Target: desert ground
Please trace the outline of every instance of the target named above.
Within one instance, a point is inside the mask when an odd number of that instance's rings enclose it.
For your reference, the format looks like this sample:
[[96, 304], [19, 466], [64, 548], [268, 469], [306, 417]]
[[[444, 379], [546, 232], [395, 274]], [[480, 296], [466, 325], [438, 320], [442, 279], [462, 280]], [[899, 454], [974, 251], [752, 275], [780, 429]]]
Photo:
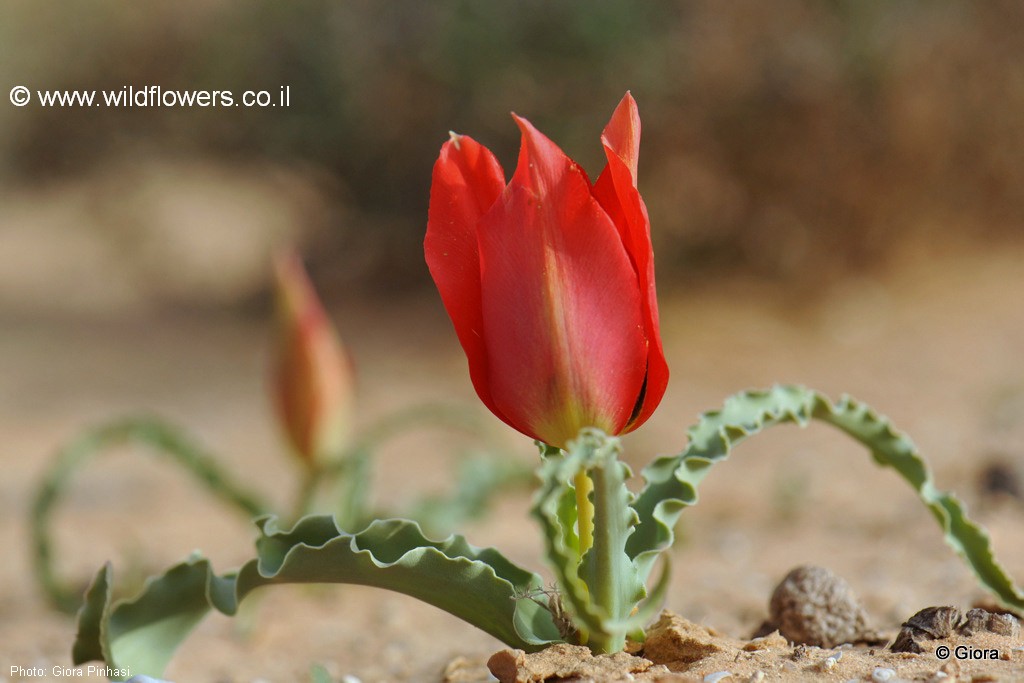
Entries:
[[[1024, 476], [1024, 249], [1019, 245], [917, 245], [892, 259], [893, 267], [825, 288], [781, 286], [746, 278], [669, 289], [661, 298], [662, 332], [673, 377], [664, 401], [649, 423], [625, 439], [626, 456], [636, 471], [654, 455], [680, 451], [688, 424], [738, 390], [781, 382], [806, 384], [836, 397], [846, 392], [870, 404], [912, 437], [932, 465], [939, 487], [956, 491], [991, 533], [998, 556], [1011, 575], [1024, 582], [1024, 501], [981, 485], [984, 471], [995, 461]], [[298, 473], [271, 419], [265, 387], [268, 340], [267, 316], [170, 311], [124, 315], [38, 315], [22, 312], [5, 316], [1, 338], [0, 428], [3, 432], [0, 534], [7, 559], [0, 567], [0, 680], [11, 666], [69, 666], [74, 621], [47, 608], [31, 577], [26, 519], [34, 490], [58, 447], [87, 425], [127, 414], [157, 414], [185, 427], [243, 482], [286, 507]], [[873, 464], [865, 450], [824, 426], [777, 428], [744, 444], [708, 477], [697, 506], [683, 513], [667, 608], [728, 638], [748, 639], [766, 617], [772, 587], [796, 564], [820, 564], [845, 578], [860, 597], [875, 628], [890, 636], [918, 609], [939, 604], [966, 608], [986, 598], [906, 484]], [[483, 663], [502, 644], [446, 614], [398, 594], [353, 586], [269, 588], [238, 619], [210, 616], [178, 653], [166, 674], [169, 681], [305, 681], [311, 664], [320, 663], [339, 681], [438, 681], [453, 658]], [[123, 577], [132, 567], [158, 571], [199, 549], [223, 572], [251, 557], [251, 522], [214, 502], [166, 463], [127, 448], [99, 459], [80, 475], [56, 518], [60, 573], [83, 580], [109, 559]], [[537, 455], [533, 445], [489, 415], [473, 394], [461, 351], [436, 296], [428, 293], [394, 302], [344, 300], [331, 311], [359, 369], [359, 424], [367, 424], [397, 408], [422, 403], [454, 403], [477, 415], [504, 454], [529, 464]], [[473, 445], [466, 437], [437, 430], [398, 439], [379, 453], [373, 494], [380, 505], [395, 508], [424, 493], [443, 490], [456, 452]], [[527, 566], [543, 570], [540, 533], [528, 515], [529, 493], [516, 491], [494, 501], [491, 513], [460, 528], [475, 545], [493, 545]], [[1024, 680], [1024, 652], [1003, 661], [972, 664], [975, 680]], [[848, 658], [827, 678], [869, 680], [881, 650]], [[901, 675], [916, 678], [942, 664], [926, 653]], [[689, 671], [699, 678], [719, 669], [710, 661]]]

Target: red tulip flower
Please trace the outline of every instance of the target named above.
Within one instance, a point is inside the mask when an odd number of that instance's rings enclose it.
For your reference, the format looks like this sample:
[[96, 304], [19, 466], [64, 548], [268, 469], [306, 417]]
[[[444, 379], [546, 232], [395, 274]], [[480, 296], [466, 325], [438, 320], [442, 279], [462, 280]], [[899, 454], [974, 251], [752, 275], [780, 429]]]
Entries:
[[290, 251], [277, 255], [274, 264], [274, 284], [276, 304], [276, 337], [273, 373], [273, 399], [285, 434], [295, 454], [309, 467], [314, 467], [339, 455], [349, 439], [354, 401], [354, 384], [352, 368], [348, 356], [337, 335], [298, 256]]
[[452, 134], [434, 167], [425, 248], [426, 261], [468, 359], [471, 381], [484, 404], [509, 426], [546, 444], [562, 447], [584, 427], [595, 427], [613, 435], [631, 431], [648, 420], [664, 394], [669, 375], [660, 340], [649, 219], [636, 185], [640, 124], [636, 103], [627, 92], [601, 136], [607, 162], [596, 183], [555, 144], [523, 118], [512, 115], [523, 134], [518, 164], [510, 183], [493, 154], [470, 137]]

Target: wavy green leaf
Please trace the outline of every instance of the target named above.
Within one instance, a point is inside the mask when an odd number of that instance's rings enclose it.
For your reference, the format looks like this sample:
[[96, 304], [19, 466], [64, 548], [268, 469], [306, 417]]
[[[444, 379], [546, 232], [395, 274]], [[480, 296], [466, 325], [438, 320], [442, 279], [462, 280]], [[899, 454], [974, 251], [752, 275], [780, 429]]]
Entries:
[[110, 567], [101, 570], [87, 593], [86, 603], [79, 615], [78, 634], [72, 653], [75, 665], [98, 658], [113, 668], [129, 669], [134, 674], [160, 676], [177, 647], [211, 609], [233, 616], [244, 598], [255, 589], [274, 584], [315, 583], [350, 583], [379, 587], [407, 594], [455, 615], [513, 647], [533, 652], [561, 638], [550, 613], [534, 602], [520, 597], [543, 587], [541, 576], [517, 567], [492, 548], [475, 548], [458, 535], [439, 542], [426, 539], [417, 523], [406, 520], [378, 520], [357, 535], [341, 532], [332, 516], [306, 516], [289, 531], [277, 530], [274, 518], [258, 519], [257, 557], [236, 572], [217, 577], [206, 559], [195, 557], [148, 581], [140, 596], [111, 605]]
[[[208, 492], [250, 519], [273, 512], [259, 495], [240, 486], [220, 464], [183, 429], [157, 417], [134, 416], [103, 423], [87, 429], [60, 449], [34, 495], [31, 520], [33, 574], [53, 607], [72, 615], [81, 603], [81, 588], [61, 577], [56, 566], [58, 559], [52, 532], [54, 512], [78, 471], [118, 446], [129, 445], [142, 447], [138, 451], [166, 459], [179, 467]], [[400, 411], [381, 420], [364, 431], [356, 442], [322, 471], [310, 471], [301, 490], [297, 507], [306, 512], [320, 489], [333, 484], [340, 495], [336, 507], [340, 528], [361, 529], [370, 521], [369, 502], [372, 450], [387, 440], [428, 425], [438, 425], [475, 433], [482, 431], [477, 420], [465, 411], [452, 406], [422, 405]], [[415, 507], [410, 516], [422, 522], [428, 530], [446, 533], [464, 519], [484, 514], [493, 498], [507, 488], [517, 486], [531, 477], [527, 467], [479, 455], [461, 461], [455, 491], [450, 497], [427, 499]]]
[[732, 448], [747, 438], [774, 424], [793, 423], [803, 426], [813, 419], [832, 425], [865, 445], [879, 465], [892, 468], [911, 485], [942, 528], [946, 541], [968, 564], [981, 584], [1009, 608], [1024, 612], [1024, 595], [995, 559], [987, 532], [967, 517], [962, 504], [952, 495], [936, 489], [927, 466], [910, 439], [869, 407], [846, 395], [835, 403], [817, 392], [800, 386], [776, 386], [767, 391], [745, 391], [728, 398], [721, 410], [705, 413], [689, 431], [689, 444], [681, 455], [660, 458], [643, 470], [646, 485], [634, 504], [641, 522], [629, 540], [627, 551], [641, 569], [642, 576], [648, 576], [658, 555], [672, 545], [674, 526], [683, 508], [697, 503], [697, 488], [711, 466], [727, 458]]
[[249, 517], [267, 514], [268, 508], [258, 495], [245, 490], [233, 481], [218, 465], [215, 459], [191, 439], [184, 430], [156, 418], [146, 417], [132, 417], [103, 424], [88, 430], [60, 450], [53, 465], [47, 472], [34, 498], [31, 521], [33, 548], [34, 574], [53, 606], [71, 614], [80, 606], [81, 594], [59, 577], [54, 567], [54, 549], [50, 530], [54, 510], [64, 492], [70, 485], [76, 472], [89, 462], [114, 447], [125, 444], [137, 444], [181, 466], [212, 494]]

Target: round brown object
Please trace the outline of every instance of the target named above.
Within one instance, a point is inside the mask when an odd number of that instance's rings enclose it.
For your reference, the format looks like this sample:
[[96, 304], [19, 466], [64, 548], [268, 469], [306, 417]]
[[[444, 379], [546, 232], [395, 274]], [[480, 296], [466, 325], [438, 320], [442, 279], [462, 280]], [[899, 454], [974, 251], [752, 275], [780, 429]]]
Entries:
[[810, 645], [826, 648], [863, 639], [868, 630], [866, 613], [846, 581], [827, 569], [814, 566], [801, 566], [792, 570], [774, 590], [770, 603], [770, 621], [786, 639], [794, 643]]

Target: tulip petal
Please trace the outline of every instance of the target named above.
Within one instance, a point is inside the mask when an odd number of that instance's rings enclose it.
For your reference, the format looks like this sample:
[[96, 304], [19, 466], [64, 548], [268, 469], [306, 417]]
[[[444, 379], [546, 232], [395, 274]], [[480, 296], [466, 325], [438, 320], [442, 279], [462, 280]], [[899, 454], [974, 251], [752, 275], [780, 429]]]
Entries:
[[493, 153], [470, 137], [453, 134], [452, 139], [444, 144], [433, 171], [427, 230], [424, 245], [426, 261], [468, 360], [471, 380], [482, 402], [503, 421], [510, 424], [495, 404], [488, 384], [487, 355], [484, 343], [477, 230], [479, 220], [498, 198], [505, 186], [504, 173]]
[[550, 445], [562, 446], [584, 426], [594, 426], [616, 434], [627, 424], [642, 389], [647, 363], [647, 344], [644, 338], [638, 279], [613, 222], [592, 196], [587, 175], [555, 145], [525, 120], [517, 118], [523, 137], [518, 167], [508, 188], [479, 224], [482, 304], [489, 379], [493, 402], [511, 425]]
[[636, 185], [641, 126], [637, 106], [631, 95], [627, 93], [619, 104], [602, 134], [602, 141], [608, 163], [592, 189], [594, 196], [615, 223], [639, 279], [644, 331], [649, 344], [648, 366], [645, 390], [641, 401], [624, 431], [631, 431], [644, 423], [658, 406], [667, 387], [669, 372], [660, 337], [660, 326], [655, 287], [653, 254], [648, 213]]

